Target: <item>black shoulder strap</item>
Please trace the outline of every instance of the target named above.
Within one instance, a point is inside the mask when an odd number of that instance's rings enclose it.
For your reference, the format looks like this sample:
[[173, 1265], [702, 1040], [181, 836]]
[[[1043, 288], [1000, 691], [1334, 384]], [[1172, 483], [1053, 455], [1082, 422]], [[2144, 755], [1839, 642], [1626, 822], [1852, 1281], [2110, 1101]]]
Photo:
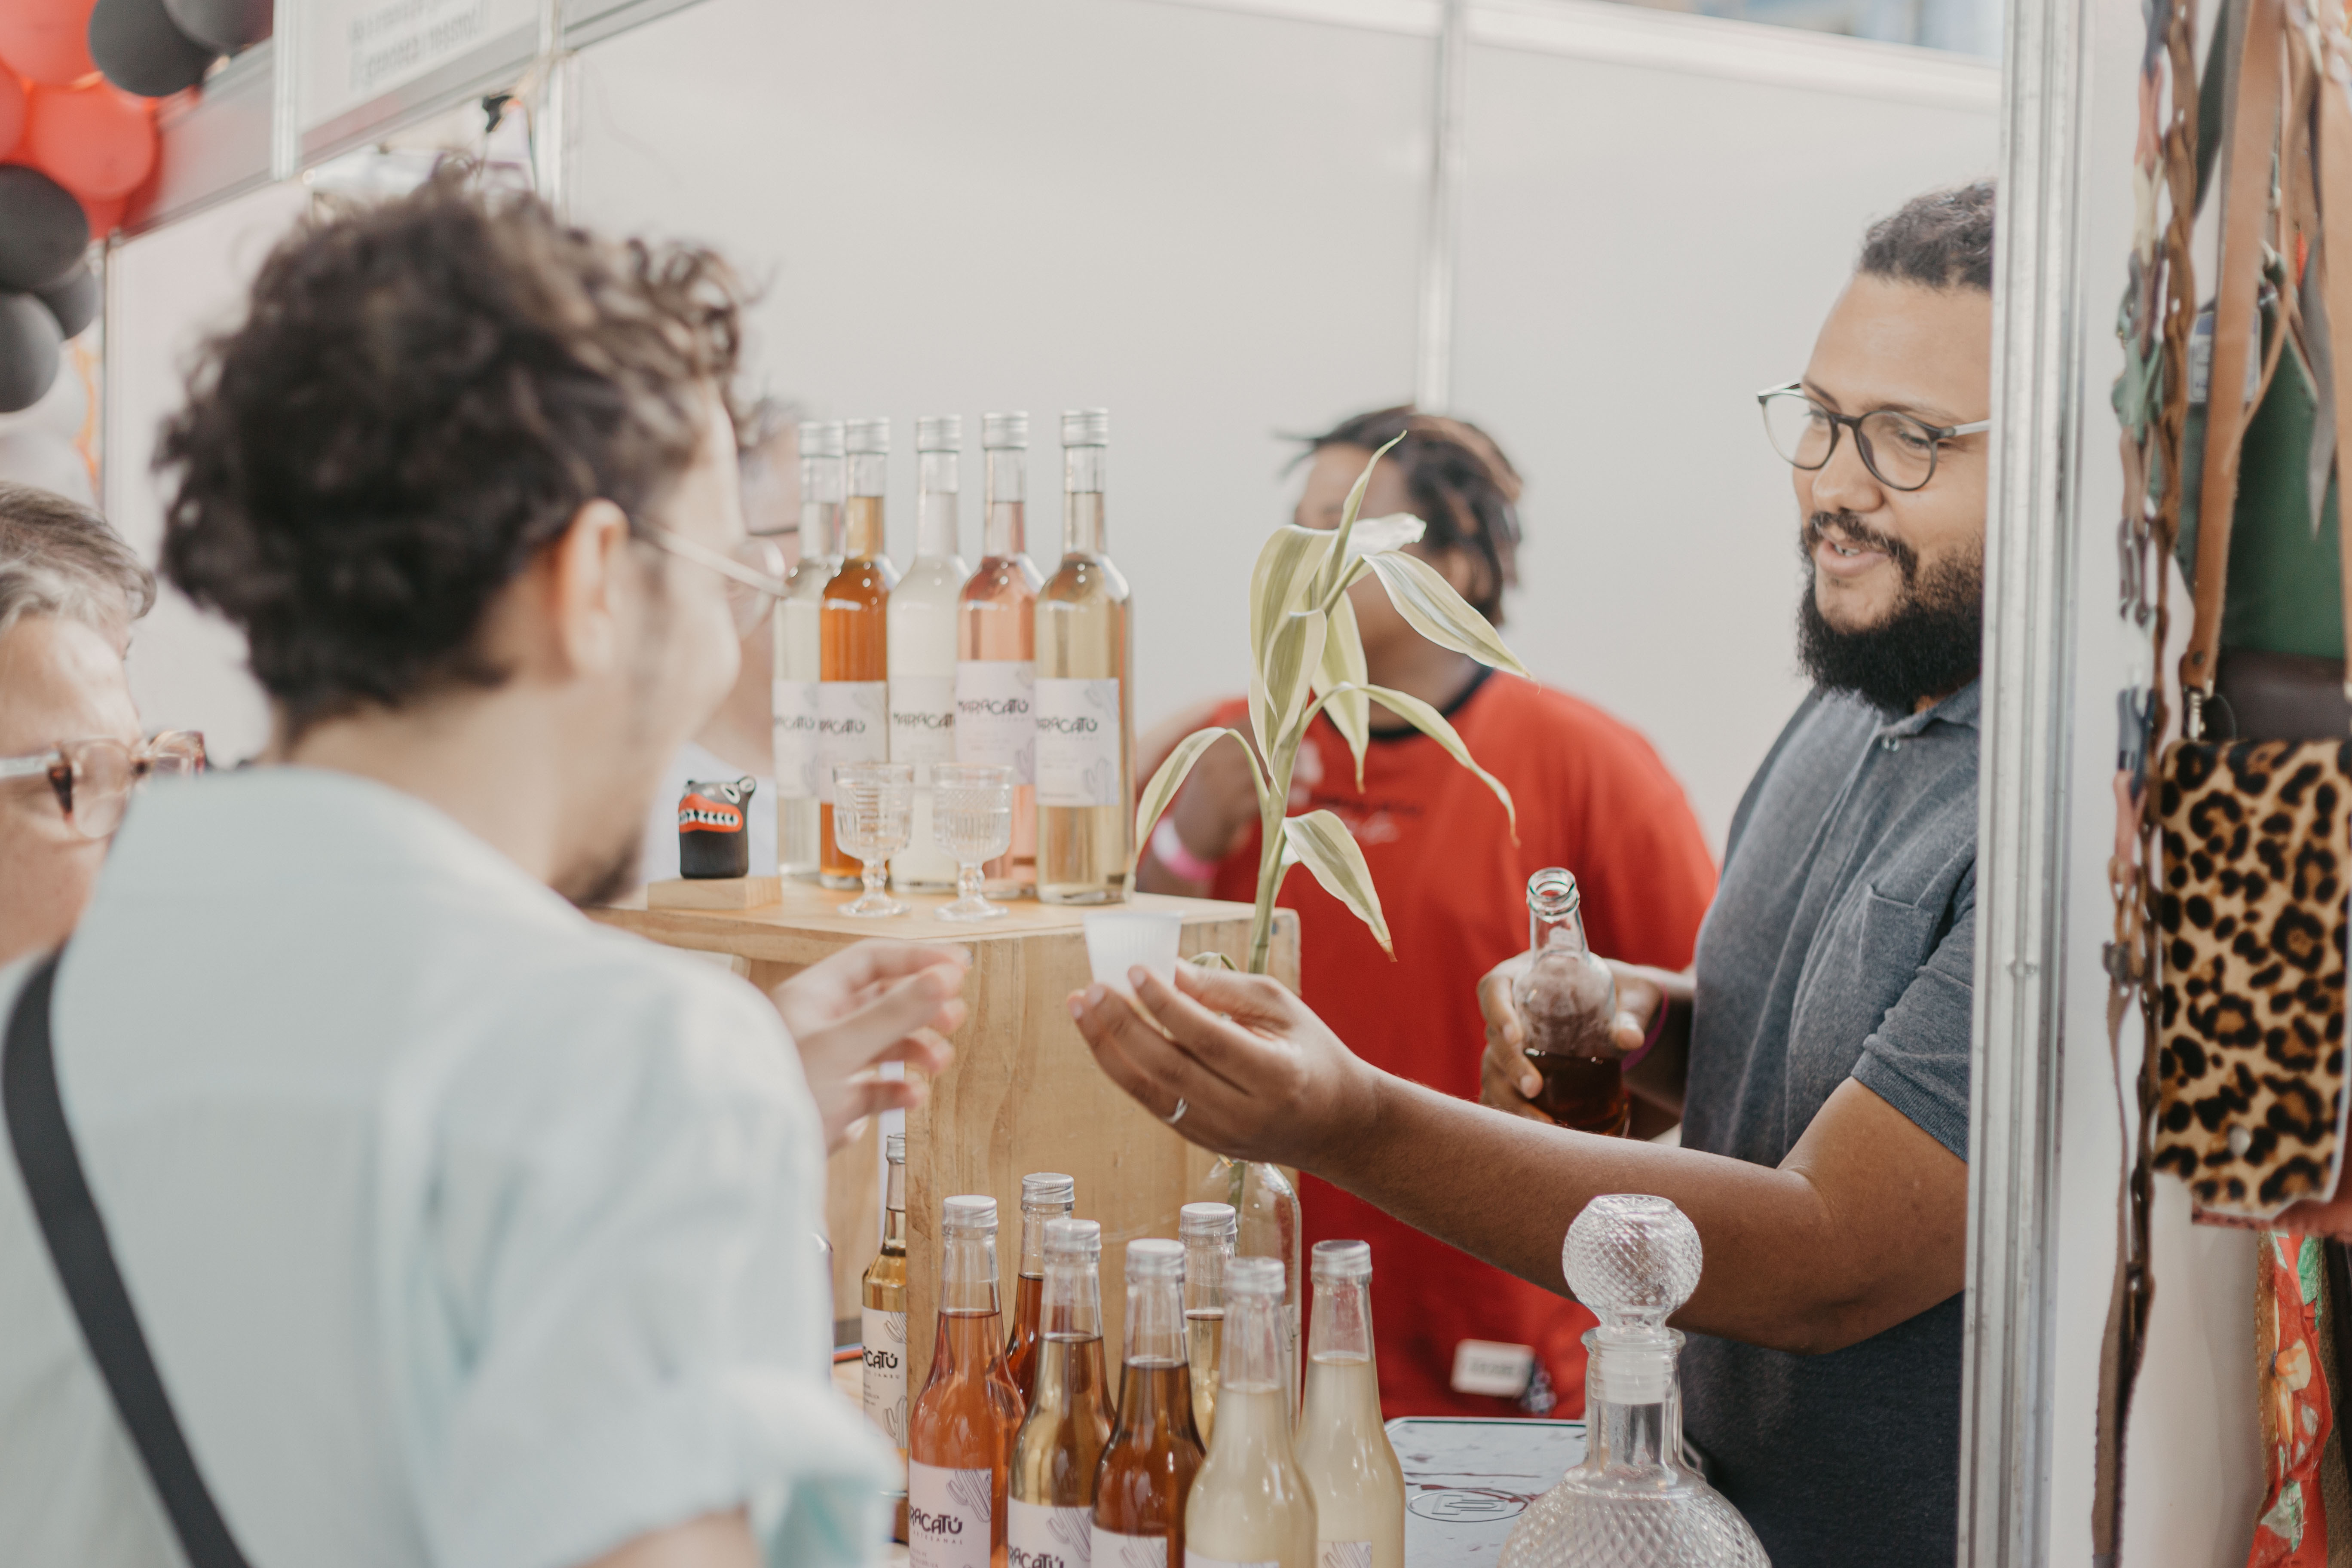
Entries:
[[0, 1052], [0, 1099], [16, 1159], [59, 1279], [121, 1418], [131, 1436], [192, 1568], [248, 1568], [201, 1476], [159, 1375], [112, 1252], [64, 1115], [51, 1045], [51, 996], [58, 956], [53, 955], [35, 968], [18, 994]]

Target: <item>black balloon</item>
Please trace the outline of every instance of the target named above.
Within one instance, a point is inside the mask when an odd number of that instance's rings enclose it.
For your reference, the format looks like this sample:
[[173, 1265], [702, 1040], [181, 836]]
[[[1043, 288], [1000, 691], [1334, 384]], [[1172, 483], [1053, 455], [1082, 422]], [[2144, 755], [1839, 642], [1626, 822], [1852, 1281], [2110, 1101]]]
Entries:
[[0, 414], [15, 413], [31, 406], [46, 395], [56, 379], [60, 365], [62, 339], [57, 320], [37, 298], [25, 293], [0, 293]]
[[99, 279], [92, 269], [86, 266], [78, 268], [60, 282], [36, 291], [37, 295], [57, 319], [63, 338], [69, 340], [79, 335], [97, 315], [101, 297]]
[[145, 97], [164, 97], [196, 84], [221, 51], [180, 31], [160, 0], [99, 0], [89, 17], [88, 40], [91, 57], [106, 78], [122, 89]]
[[87, 217], [73, 195], [40, 172], [20, 165], [0, 165], [0, 289], [26, 291], [63, 283], [68, 271], [80, 263], [90, 238]]
[[273, 0], [163, 0], [163, 4], [176, 27], [190, 38], [226, 54], [256, 44], [272, 34]]

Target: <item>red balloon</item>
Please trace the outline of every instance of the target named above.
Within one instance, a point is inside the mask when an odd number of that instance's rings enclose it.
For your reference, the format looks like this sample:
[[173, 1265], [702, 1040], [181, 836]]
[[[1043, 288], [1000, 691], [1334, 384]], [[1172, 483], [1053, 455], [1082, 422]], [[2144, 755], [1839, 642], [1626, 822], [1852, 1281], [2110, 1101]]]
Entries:
[[97, 0], [0, 0], [0, 58], [36, 84], [64, 86], [96, 72], [97, 68], [89, 51], [87, 37], [89, 17]]
[[16, 146], [23, 132], [26, 110], [26, 99], [24, 86], [13, 72], [0, 65], [0, 158], [5, 158]]
[[116, 197], [101, 200], [82, 196], [77, 196], [88, 220], [92, 239], [103, 240], [121, 226], [128, 205], [128, 197]]
[[148, 176], [156, 157], [156, 140], [150, 104], [100, 79], [77, 88], [37, 87], [30, 93], [21, 156], [79, 196], [100, 200], [128, 195]]

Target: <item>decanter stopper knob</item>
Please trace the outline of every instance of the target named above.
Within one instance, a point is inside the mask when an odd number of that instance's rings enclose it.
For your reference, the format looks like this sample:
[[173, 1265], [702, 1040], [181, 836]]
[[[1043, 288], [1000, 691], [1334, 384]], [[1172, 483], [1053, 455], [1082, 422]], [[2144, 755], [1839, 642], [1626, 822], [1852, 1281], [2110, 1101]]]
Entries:
[[1626, 1194], [1600, 1195], [1590, 1202], [1572, 1223], [1563, 1245], [1562, 1273], [1577, 1299], [1601, 1319], [1605, 1338], [1656, 1333], [1696, 1289], [1702, 1270], [1702, 1245], [1695, 1226], [1672, 1201], [1657, 1196]]

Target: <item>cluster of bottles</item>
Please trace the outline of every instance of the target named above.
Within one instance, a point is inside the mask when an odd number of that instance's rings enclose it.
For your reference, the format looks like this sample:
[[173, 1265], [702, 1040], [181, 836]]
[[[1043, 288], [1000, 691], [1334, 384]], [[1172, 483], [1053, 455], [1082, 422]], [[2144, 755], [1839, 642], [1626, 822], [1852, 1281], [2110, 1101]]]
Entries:
[[987, 513], [981, 564], [971, 572], [959, 555], [961, 416], [919, 419], [917, 554], [902, 576], [885, 555], [884, 529], [890, 430], [887, 417], [801, 425], [802, 555], [779, 609], [773, 704], [782, 870], [844, 889], [860, 886], [862, 864], [835, 842], [830, 782], [838, 764], [887, 761], [913, 763], [915, 795], [908, 845], [891, 862], [899, 890], [952, 890], [958, 868], [932, 836], [929, 765], [945, 761], [1009, 765], [1015, 787], [1013, 847], [983, 869], [986, 894], [1082, 905], [1123, 900], [1132, 865], [1132, 632], [1128, 585], [1105, 552], [1104, 500], [1108, 413], [1097, 408], [1064, 414], [1064, 552], [1059, 569], [1045, 579], [1024, 552], [1028, 415], [990, 413], [982, 420]]
[[[1100, 1226], [1074, 1216], [1075, 1183], [1065, 1174], [1024, 1177], [1022, 1256], [1011, 1332], [1003, 1328], [998, 1287], [996, 1202], [986, 1196], [950, 1196], [943, 1205], [938, 1331], [929, 1379], [908, 1410], [903, 1362], [905, 1293], [903, 1140], [892, 1138], [884, 1254], [867, 1278], [866, 1406], [908, 1458], [908, 1537], [912, 1568], [1402, 1568], [1403, 1476], [1381, 1425], [1369, 1300], [1370, 1247], [1364, 1242], [1321, 1242], [1313, 1251], [1314, 1309], [1304, 1410], [1299, 1407], [1285, 1261], [1234, 1255], [1238, 1216], [1229, 1204], [1185, 1205], [1176, 1239], [1129, 1242], [1122, 1376], [1114, 1406], [1105, 1363], [1099, 1288]], [[895, 1307], [896, 1332], [874, 1321]]]

